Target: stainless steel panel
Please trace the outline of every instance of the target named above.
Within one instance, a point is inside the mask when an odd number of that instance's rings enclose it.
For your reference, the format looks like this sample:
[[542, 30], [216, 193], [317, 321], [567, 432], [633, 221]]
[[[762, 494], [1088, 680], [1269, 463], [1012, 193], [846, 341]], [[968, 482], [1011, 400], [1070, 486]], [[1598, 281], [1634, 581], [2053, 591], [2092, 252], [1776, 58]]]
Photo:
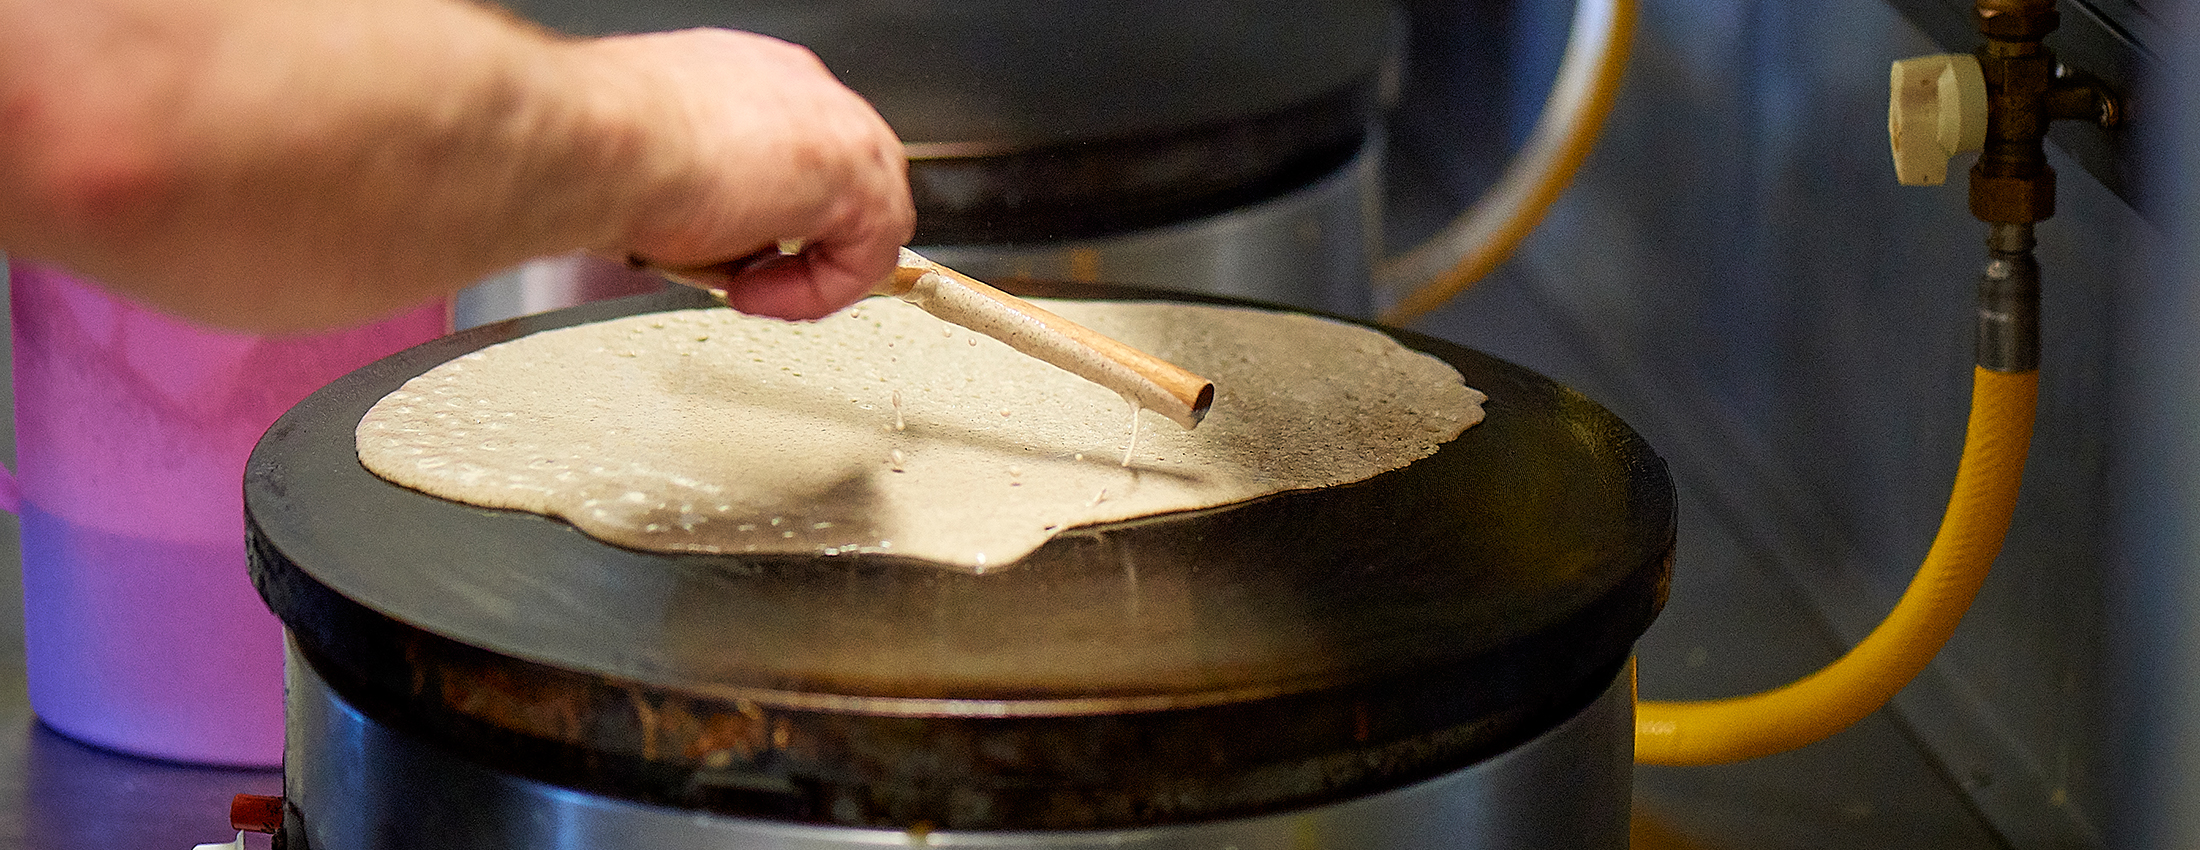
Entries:
[[2200, 346], [2193, 341], [2200, 324], [2200, 108], [2200, 9], [2175, 3], [2164, 23], [2176, 34], [2165, 46], [2167, 68], [2148, 100], [2159, 120], [2146, 130], [2152, 137], [2153, 201], [2165, 234], [2135, 266], [2113, 299], [2116, 352], [2109, 378], [2117, 391], [2101, 413], [2117, 438], [2108, 444], [2105, 460], [2111, 484], [2104, 507], [2113, 536], [2108, 615], [2094, 640], [2109, 646], [2113, 671], [2113, 806], [2109, 818], [2114, 846], [2146, 850], [2180, 850], [2200, 846], [2200, 624], [2200, 433]]

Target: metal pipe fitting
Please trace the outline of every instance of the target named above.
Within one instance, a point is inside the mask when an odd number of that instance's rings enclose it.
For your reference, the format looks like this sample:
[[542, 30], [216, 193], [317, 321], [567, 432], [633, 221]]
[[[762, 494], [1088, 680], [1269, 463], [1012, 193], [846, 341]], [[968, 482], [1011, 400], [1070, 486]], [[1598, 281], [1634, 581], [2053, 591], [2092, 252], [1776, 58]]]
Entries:
[[2111, 92], [2104, 81], [2088, 72], [2060, 66], [2055, 82], [2048, 91], [2044, 105], [2051, 120], [2078, 120], [2093, 123], [2105, 129], [2115, 128], [2124, 120], [2124, 101]]
[[2059, 15], [2054, 0], [1976, 0], [1974, 7], [1974, 21], [1978, 30], [1989, 39], [2017, 42], [2036, 42], [2059, 26]]
[[2028, 223], [1995, 223], [1989, 228], [1988, 245], [1989, 257], [1978, 283], [1976, 327], [1976, 362], [1981, 368], [2007, 373], [2037, 370], [2040, 359], [2040, 269], [2034, 253], [2034, 226]]

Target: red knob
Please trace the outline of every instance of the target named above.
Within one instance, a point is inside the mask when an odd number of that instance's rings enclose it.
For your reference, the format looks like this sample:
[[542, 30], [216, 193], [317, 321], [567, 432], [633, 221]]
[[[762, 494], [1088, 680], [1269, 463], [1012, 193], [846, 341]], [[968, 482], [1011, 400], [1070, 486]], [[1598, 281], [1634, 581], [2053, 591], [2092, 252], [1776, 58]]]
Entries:
[[240, 794], [233, 798], [230, 815], [232, 828], [242, 831], [272, 834], [277, 832], [283, 820], [284, 800], [279, 796]]

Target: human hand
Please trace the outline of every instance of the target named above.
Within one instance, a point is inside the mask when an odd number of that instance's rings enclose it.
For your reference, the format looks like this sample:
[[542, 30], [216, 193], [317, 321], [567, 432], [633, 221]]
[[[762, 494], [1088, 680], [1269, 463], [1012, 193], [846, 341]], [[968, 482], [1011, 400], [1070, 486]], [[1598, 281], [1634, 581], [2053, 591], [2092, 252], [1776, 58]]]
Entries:
[[668, 268], [708, 267], [785, 243], [800, 243], [801, 251], [785, 261], [747, 266], [726, 285], [728, 302], [741, 311], [798, 320], [823, 317], [866, 295], [893, 270], [898, 250], [913, 234], [914, 220], [903, 148], [894, 133], [869, 104], [837, 81], [814, 55], [800, 47], [763, 36], [723, 30], [692, 30], [579, 41], [574, 47], [595, 57], [609, 77], [610, 108], [632, 123], [636, 157], [631, 172], [650, 184], [637, 198], [619, 243], [597, 247], [604, 253]]
[[[0, 3], [0, 87], [39, 107], [0, 127], [0, 247], [79, 272], [178, 316], [240, 330], [284, 333], [352, 324], [439, 297], [521, 261], [585, 250], [677, 268], [713, 265], [792, 240], [807, 246], [795, 260], [739, 274], [729, 287], [732, 303], [747, 311], [791, 318], [820, 317], [859, 297], [887, 275], [914, 225], [903, 151], [891, 128], [804, 49], [762, 36], [717, 30], [592, 39], [565, 39], [468, 0], [297, 3], [284, 0], [90, 0], [58, 6]], [[143, 36], [125, 55], [159, 60], [120, 62], [104, 32]]]

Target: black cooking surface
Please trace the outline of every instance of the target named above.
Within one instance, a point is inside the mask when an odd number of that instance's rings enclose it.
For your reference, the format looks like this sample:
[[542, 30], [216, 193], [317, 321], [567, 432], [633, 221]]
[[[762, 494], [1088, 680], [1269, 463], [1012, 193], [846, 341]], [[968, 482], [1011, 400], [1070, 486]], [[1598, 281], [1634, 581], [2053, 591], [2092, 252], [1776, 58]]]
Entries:
[[[961, 826], [1105, 826], [1260, 810], [1314, 794], [1347, 793], [1467, 763], [1549, 728], [1600, 690], [1662, 603], [1673, 535], [1673, 500], [1662, 462], [1621, 422], [1585, 398], [1513, 365], [1431, 338], [1395, 331], [1403, 342], [1446, 359], [1489, 396], [1488, 418], [1425, 460], [1354, 486], [1282, 495], [1226, 507], [1070, 531], [1018, 563], [982, 575], [896, 556], [742, 557], [643, 553], [601, 543], [550, 517], [458, 505], [386, 483], [358, 465], [351, 430], [369, 406], [407, 379], [462, 353], [545, 328], [708, 302], [685, 290], [588, 306], [470, 331], [399, 354], [330, 385], [281, 419], [254, 452], [245, 484], [258, 582], [305, 652], [347, 699], [387, 721], [543, 778], [665, 803], [836, 822], [958, 822], [929, 804], [992, 782], [1002, 796]], [[1156, 295], [1099, 286], [1025, 285], [1025, 293], [1098, 297]], [[855, 818], [823, 809], [853, 797]], [[1320, 777], [1284, 776], [1314, 765]]]

